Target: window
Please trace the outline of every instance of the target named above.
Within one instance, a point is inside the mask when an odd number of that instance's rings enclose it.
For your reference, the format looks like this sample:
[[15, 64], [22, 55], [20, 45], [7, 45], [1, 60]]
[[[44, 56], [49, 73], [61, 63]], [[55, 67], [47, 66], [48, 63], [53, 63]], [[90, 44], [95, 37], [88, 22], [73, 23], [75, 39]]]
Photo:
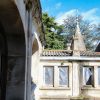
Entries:
[[98, 85], [100, 85], [100, 67], [98, 67]]
[[93, 85], [94, 83], [93, 68], [94, 67], [83, 67], [83, 85]]
[[59, 86], [62, 86], [67, 85], [68, 87], [68, 67], [64, 67], [63, 66], [59, 67]]
[[59, 87], [66, 87], [64, 86], [68, 87], [68, 82], [69, 84], [68, 79], [69, 79], [68, 76], [69, 78], [68, 73], [68, 67], [66, 66], [44, 66], [44, 70], [43, 75], [44, 75], [43, 80], [45, 86], [56, 87], [54, 86]]
[[44, 84], [46, 85], [53, 86], [54, 80], [54, 68], [51, 66], [45, 66], [44, 69]]

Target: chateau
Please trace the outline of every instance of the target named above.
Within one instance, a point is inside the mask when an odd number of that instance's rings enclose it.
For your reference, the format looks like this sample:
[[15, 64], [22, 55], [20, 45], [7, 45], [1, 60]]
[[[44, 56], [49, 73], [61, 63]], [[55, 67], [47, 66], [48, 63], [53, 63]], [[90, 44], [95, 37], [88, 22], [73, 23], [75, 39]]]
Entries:
[[42, 11], [41, 7], [40, 0], [0, 0], [0, 100], [66, 100], [72, 97], [87, 96], [92, 97], [96, 97], [100, 98], [100, 43], [97, 48], [95, 52], [89, 51], [87, 51], [84, 42], [83, 38], [80, 31], [79, 25], [77, 23], [76, 31], [71, 44], [72, 45], [68, 44], [68, 49], [66, 50], [47, 50], [43, 49], [45, 39], [44, 37], [44, 33], [42, 21]]

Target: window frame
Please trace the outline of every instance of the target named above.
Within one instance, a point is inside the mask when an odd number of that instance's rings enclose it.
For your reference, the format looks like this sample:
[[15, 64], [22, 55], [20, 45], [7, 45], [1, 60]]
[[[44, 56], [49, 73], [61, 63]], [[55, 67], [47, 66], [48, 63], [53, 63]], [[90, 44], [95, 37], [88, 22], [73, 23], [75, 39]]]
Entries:
[[[69, 66], [64, 65], [64, 66], [61, 65], [61, 66], [56, 65], [58, 66], [54, 65], [45, 65], [41, 68], [43, 68], [43, 87], [48, 88], [63, 88], [61, 89], [65, 88], [69, 88], [69, 82], [70, 84], [69, 79], [69, 75], [70, 77], [69, 72]], [[59, 85], [59, 67], [65, 67], [68, 68], [68, 74], [67, 72], [68, 76], [68, 85]], [[53, 69], [53, 85], [51, 85], [45, 84], [45, 67], [52, 67]]]
[[82, 70], [84, 69], [83, 68], [90, 68], [92, 69], [92, 73], [93, 75], [92, 76], [93, 80], [92, 84], [86, 85], [88, 84], [84, 84], [84, 72], [83, 70], [82, 72], [82, 82], [83, 86], [90, 87], [94, 87], [95, 83], [94, 80], [95, 82], [94, 70], [94, 66], [83, 66], [83, 67]]
[[[43, 86], [48, 87], [54, 87], [54, 66], [43, 66]], [[53, 84], [51, 85], [45, 83], [45, 69], [46, 67], [50, 67], [53, 68]]]
[[[58, 66], [58, 87], [69, 87], [69, 66]], [[60, 67], [67, 68], [68, 74], [67, 72], [68, 78], [68, 84], [64, 85], [60, 85], [60, 84], [59, 80], [60, 82], [59, 77], [59, 68], [62, 68]]]
[[97, 73], [98, 77], [97, 75], [98, 80], [97, 78], [98, 82], [99, 83], [97, 83], [100, 88], [100, 86], [99, 79], [100, 81], [99, 77], [100, 78], [99, 74], [99, 70], [98, 70], [100, 67], [99, 65], [97, 68]]

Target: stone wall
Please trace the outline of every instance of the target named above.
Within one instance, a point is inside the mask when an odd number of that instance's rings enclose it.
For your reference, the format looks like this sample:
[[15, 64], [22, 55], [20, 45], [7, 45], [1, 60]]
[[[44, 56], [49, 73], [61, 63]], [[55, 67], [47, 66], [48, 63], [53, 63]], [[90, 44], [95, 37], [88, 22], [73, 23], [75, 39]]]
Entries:
[[25, 51], [26, 53], [25, 48], [25, 39], [23, 35], [23, 37], [19, 35], [18, 36], [14, 35], [10, 35], [12, 36], [8, 36], [7, 38], [8, 44], [7, 42], [8, 46], [8, 71], [7, 75], [8, 73], [7, 80], [7, 87], [6, 100], [23, 100], [24, 98], [24, 93], [25, 89], [24, 91], [25, 83]]
[[[37, 85], [35, 93], [35, 96], [39, 98], [36, 98], [36, 100], [50, 100], [48, 99], [53, 100], [68, 100], [66, 99], [74, 100], [94, 100], [95, 96], [96, 98], [100, 98], [100, 88], [98, 84], [98, 73], [97, 75], [98, 71], [97, 69], [100, 64], [100, 62], [98, 61], [66, 61], [58, 60], [60, 61], [54, 60], [55, 61], [49, 60], [51, 61], [47, 60], [44, 60], [40, 59], [40, 61], [39, 65], [36, 65], [36, 68], [37, 72], [33, 75], [37, 76], [36, 81], [37, 79]], [[69, 87], [65, 88], [67, 87], [59, 87], [54, 83], [55, 85], [53, 87], [47, 86], [44, 85], [43, 77], [44, 78], [43, 72], [44, 74], [43, 70], [43, 66], [69, 66]], [[92, 87], [87, 86], [83, 86], [83, 77], [82, 79], [83, 75], [82, 68], [83, 67], [85, 66], [93, 66], [94, 68], [94, 86]], [[57, 82], [57, 76], [54, 76], [54, 82]], [[76, 99], [74, 98], [72, 97], [76, 97]], [[84, 99], [83, 98], [84, 96]], [[86, 97], [88, 98], [85, 98]]]

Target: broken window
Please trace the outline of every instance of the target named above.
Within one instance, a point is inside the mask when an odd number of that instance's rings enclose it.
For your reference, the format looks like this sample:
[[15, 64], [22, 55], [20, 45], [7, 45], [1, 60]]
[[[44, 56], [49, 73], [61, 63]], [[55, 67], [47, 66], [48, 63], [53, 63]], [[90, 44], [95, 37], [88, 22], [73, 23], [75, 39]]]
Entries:
[[48, 67], [50, 66], [46, 66], [45, 68], [44, 66], [44, 81], [45, 85], [48, 85], [53, 86], [54, 80], [54, 68], [52, 66]]
[[68, 67], [64, 66], [60, 66], [62, 67], [59, 67], [59, 84], [60, 86], [64, 86], [67, 85], [68, 87]]
[[83, 85], [93, 85], [94, 83], [93, 68], [94, 67], [83, 67]]
[[98, 85], [100, 85], [100, 67], [98, 67]]

